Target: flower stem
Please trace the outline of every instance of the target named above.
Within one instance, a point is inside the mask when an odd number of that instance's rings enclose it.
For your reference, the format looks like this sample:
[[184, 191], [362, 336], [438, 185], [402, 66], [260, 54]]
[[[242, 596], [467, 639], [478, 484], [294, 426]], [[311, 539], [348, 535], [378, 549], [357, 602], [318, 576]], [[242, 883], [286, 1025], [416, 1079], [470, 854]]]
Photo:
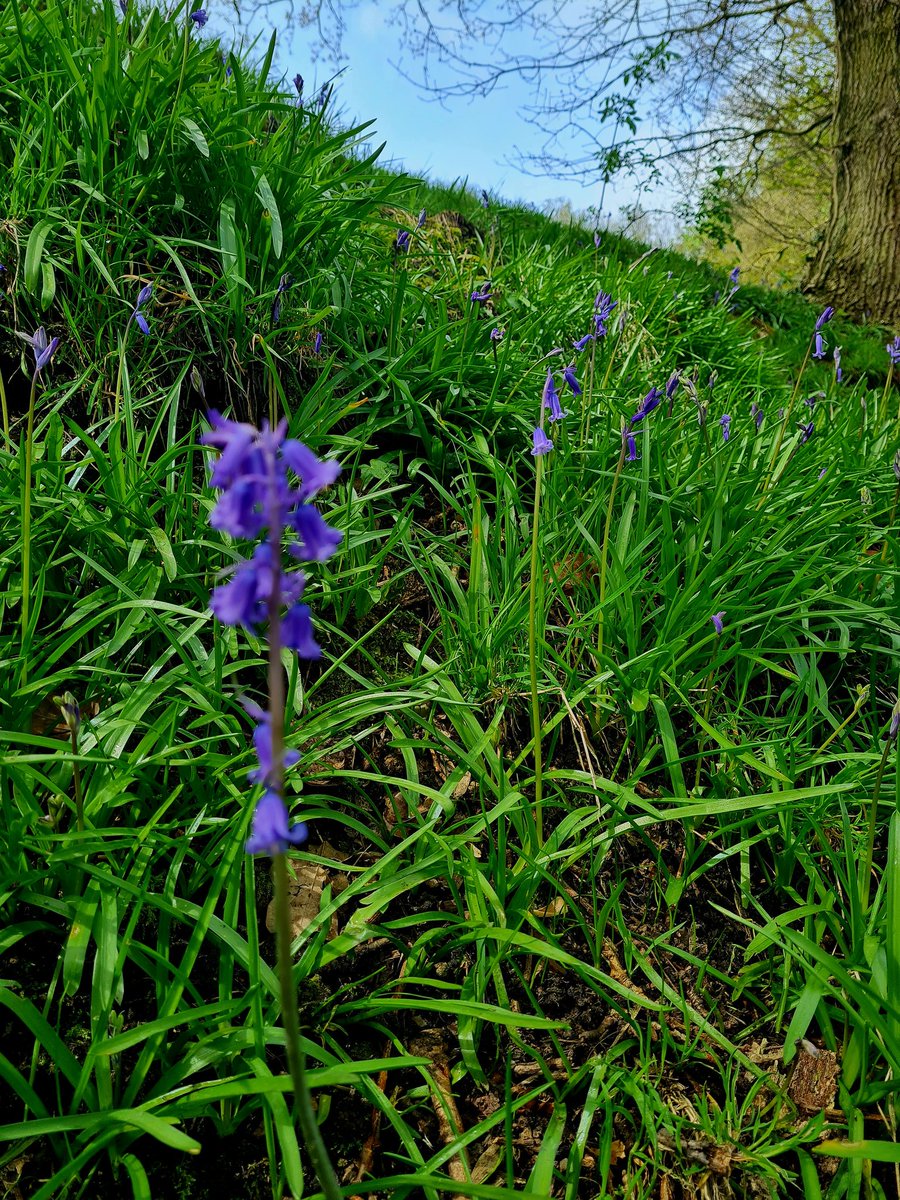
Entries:
[[608, 555], [608, 550], [614, 502], [620, 476], [624, 465], [626, 450], [626, 442], [623, 429], [622, 445], [609, 497], [607, 509], [601, 553], [599, 592], [598, 638], [597, 648], [598, 670], [603, 653], [604, 641], [604, 611]]
[[537, 643], [537, 595], [539, 560], [539, 527], [543, 456], [538, 454], [535, 458], [536, 469], [529, 588], [529, 657], [534, 768], [535, 772], [534, 797], [536, 848], [540, 848], [543, 842], [542, 781], [543, 764], [542, 752], [540, 702], [538, 688]]
[[784, 420], [780, 422], [768, 470], [757, 509], [761, 508], [765, 501], [766, 494], [771, 484], [782, 442], [785, 429], [790, 421], [793, 409], [805, 370], [808, 363], [814, 342], [814, 334], [809, 341], [804, 358], [793, 389], [789, 398]]
[[31, 582], [31, 506], [34, 414], [36, 398], [37, 380], [37, 370], [33, 375], [28, 409], [25, 448], [25, 471], [23, 499], [23, 517], [22, 530], [23, 534], [21, 596], [21, 634], [23, 661], [21, 680], [25, 683], [27, 675], [27, 641], [30, 612]]
[[[301, 1042], [296, 986], [293, 979], [292, 928], [290, 915], [287, 855], [283, 851], [273, 855], [278, 979], [287, 1056], [294, 1092], [295, 1110], [312, 1166], [327, 1200], [341, 1200], [341, 1192], [315, 1117], [305, 1069], [305, 1057]], [[272, 485], [270, 489], [268, 523], [273, 579], [268, 606], [269, 625], [267, 673], [272, 756], [272, 775], [269, 786], [281, 796], [283, 786], [284, 760], [284, 720], [285, 698], [284, 673], [281, 661], [281, 585], [282, 523], [275, 465], [272, 461], [268, 472]]]

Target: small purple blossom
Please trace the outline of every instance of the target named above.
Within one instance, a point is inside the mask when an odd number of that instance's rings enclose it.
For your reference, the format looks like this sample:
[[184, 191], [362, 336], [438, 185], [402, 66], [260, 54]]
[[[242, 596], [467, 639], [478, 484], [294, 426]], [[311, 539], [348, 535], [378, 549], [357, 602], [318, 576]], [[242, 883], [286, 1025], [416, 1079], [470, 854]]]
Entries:
[[626, 448], [625, 461], [633, 462], [639, 459], [636, 447], [636, 443], [634, 434], [626, 428], [623, 432], [623, 438]]
[[205, 9], [201, 8], [190, 13], [190, 19], [198, 29], [202, 29], [206, 24], [208, 20], [208, 15]]
[[530, 453], [536, 457], [546, 454], [553, 450], [554, 443], [547, 436], [541, 427], [536, 427], [533, 432], [533, 447]]
[[397, 234], [395, 241], [395, 250], [398, 252], [408, 252], [410, 245], [410, 232], [404, 229], [400, 229]]
[[421, 229], [425, 225], [427, 217], [427, 212], [425, 207], [423, 207], [420, 212], [417, 221], [416, 226], [416, 230]]
[[820, 332], [815, 332], [815, 346], [812, 357], [819, 360], [825, 359], [825, 346], [823, 336]]
[[572, 391], [574, 397], [582, 394], [582, 389], [577, 379], [575, 372], [574, 363], [564, 368], [563, 374], [566, 382]]
[[729, 440], [731, 431], [731, 418], [730, 414], [723, 414], [719, 422], [722, 429], [722, 433], [723, 441], [726, 442]]
[[282, 797], [274, 790], [266, 790], [257, 805], [252, 820], [251, 834], [246, 843], [245, 849], [248, 854], [267, 854], [273, 857], [278, 854], [285, 853], [289, 845], [300, 845], [308, 839], [308, 829], [306, 824], [302, 822], [290, 827], [288, 813]]
[[732, 284], [737, 285], [739, 281], [740, 270], [740, 266], [735, 266], [729, 274], [729, 279]]
[[822, 468], [818, 475], [818, 480], [822, 480], [825, 476], [828, 470], [827, 466]]
[[32, 336], [20, 333], [16, 334], [32, 348], [35, 360], [34, 376], [38, 375], [51, 360], [59, 344], [59, 338], [48, 339], [45, 329], [41, 325]]
[[298, 72], [293, 79], [293, 84], [298, 97], [298, 101], [302, 98], [304, 87], [304, 81], [303, 76]]
[[593, 239], [595, 248], [599, 249], [601, 242], [601, 236], [599, 231], [595, 231], [593, 235]]
[[663, 395], [657, 387], [653, 386], [641, 402], [637, 410], [631, 417], [631, 423], [633, 424], [641, 420], [654, 410], [660, 403]]
[[547, 374], [544, 386], [542, 399], [543, 407], [549, 409], [549, 422], [555, 422], [564, 418], [567, 414], [561, 407], [560, 399], [554, 381], [552, 371], [548, 368]]
[[480, 200], [481, 204], [484, 209], [489, 209], [491, 204], [490, 197], [486, 189], [481, 189]]
[[[272, 740], [271, 713], [262, 710], [254, 703], [245, 701], [244, 706], [250, 716], [257, 722], [253, 735], [253, 741], [259, 762], [259, 767], [247, 772], [250, 782], [261, 784], [267, 787], [275, 787], [276, 777]], [[300, 754], [296, 750], [284, 749], [281, 770], [285, 770], [300, 761]]]
[[803, 424], [801, 423], [799, 427], [801, 432], [800, 443], [802, 445], [808, 441], [814, 432], [814, 422], [810, 421], [809, 423]]
[[492, 297], [490, 281], [486, 281], [481, 288], [473, 290], [470, 295], [470, 302], [481, 305]]
[[271, 312], [271, 322], [274, 327], [280, 321], [282, 297], [285, 291], [291, 286], [293, 279], [290, 273], [285, 272], [280, 278]]
[[317, 331], [315, 335], [313, 352], [317, 356], [321, 354], [323, 335], [321, 331]]
[[763, 411], [757, 403], [753, 402], [750, 409], [751, 416], [755, 423], [757, 431], [760, 430], [764, 421], [764, 415]]
[[598, 338], [607, 335], [607, 325], [613, 310], [618, 304], [610, 295], [601, 290], [595, 298], [595, 311], [594, 315], [595, 333]]
[[896, 740], [900, 731], [900, 698], [893, 708], [892, 711], [888, 734], [888, 739], [892, 741]]
[[587, 344], [594, 339], [594, 333], [587, 333], [581, 338], [572, 342], [574, 349], [578, 352], [582, 352]]
[[500, 342], [505, 335], [505, 331], [497, 327], [493, 327], [490, 333], [490, 341], [496, 344]]
[[126, 330], [128, 325], [133, 320], [140, 330], [145, 336], [149, 335], [150, 331], [148, 322], [142, 310], [143, 306], [151, 300], [153, 292], [153, 284], [146, 284], [139, 292], [135, 306], [130, 315], [126, 324]]
[[895, 454], [892, 465], [893, 472], [898, 484], [900, 484], [900, 449]]
[[665, 395], [667, 400], [672, 401], [676, 392], [680, 382], [680, 378], [677, 372], [673, 372], [669, 378], [665, 386]]
[[835, 310], [832, 306], [827, 306], [818, 317], [815, 324], [815, 331], [818, 332], [826, 324], [830, 321], [834, 314]]
[[900, 335], [896, 335], [893, 342], [886, 344], [886, 351], [893, 365], [900, 365]]
[[714, 626], [715, 631], [717, 635], [721, 635], [723, 633], [724, 623], [726, 612], [724, 610], [713, 614], [710, 618]]

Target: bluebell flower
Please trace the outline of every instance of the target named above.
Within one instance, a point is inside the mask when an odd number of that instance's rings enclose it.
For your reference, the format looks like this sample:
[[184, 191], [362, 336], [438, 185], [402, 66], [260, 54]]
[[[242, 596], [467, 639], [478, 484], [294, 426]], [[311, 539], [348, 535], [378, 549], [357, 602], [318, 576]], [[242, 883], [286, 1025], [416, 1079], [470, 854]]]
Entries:
[[827, 466], [822, 468], [818, 475], [818, 480], [822, 480], [825, 476], [828, 470]]
[[470, 303], [483, 304], [492, 297], [490, 281], [486, 281], [480, 290], [478, 289], [473, 290], [470, 295]]
[[312, 660], [321, 658], [321, 650], [314, 638], [310, 608], [304, 604], [295, 604], [286, 614], [282, 622], [282, 641], [286, 648], [295, 650], [301, 658]]
[[594, 340], [594, 333], [586, 333], [583, 337], [572, 342], [574, 349], [579, 352], [583, 351], [588, 342]]
[[[253, 741], [259, 762], [259, 767], [248, 772], [248, 778], [251, 782], [274, 788], [276, 781], [276, 777], [272, 741], [271, 714], [251, 702], [245, 702], [244, 706], [250, 716], [257, 722], [253, 735]], [[292, 749], [284, 749], [281, 767], [285, 770], [299, 762], [300, 753]]]
[[900, 483], [900, 449], [895, 454], [892, 465], [892, 468], [896, 479], [899, 485]]
[[560, 401], [551, 370], [548, 368], [542, 395], [543, 407], [549, 409], [549, 422], [555, 422], [564, 418], [567, 414], [561, 407]]
[[832, 306], [827, 306], [818, 317], [815, 324], [815, 331], [818, 332], [826, 324], [830, 321], [834, 314], [835, 310]]
[[595, 333], [598, 338], [607, 335], [607, 323], [614, 309], [618, 303], [608, 294], [601, 290], [595, 298], [595, 310], [594, 317]]
[[425, 224], [427, 217], [427, 212], [425, 207], [423, 207], [420, 212], [418, 218], [416, 226], [416, 230], [421, 229]]
[[638, 460], [640, 456], [637, 454], [635, 436], [631, 431], [627, 429], [623, 431], [623, 437], [626, 447], [625, 461], [632, 462]]
[[291, 553], [302, 560], [323, 562], [330, 558], [343, 538], [343, 534], [338, 530], [328, 525], [315, 506], [311, 504], [302, 504], [295, 509], [290, 518], [290, 524], [301, 540], [291, 546]]
[[323, 341], [323, 335], [321, 331], [317, 331], [315, 335], [314, 344], [314, 354], [320, 355]]
[[554, 444], [547, 436], [541, 427], [536, 427], [533, 432], [533, 447], [531, 451], [532, 455], [537, 457], [548, 453], [553, 450]]
[[763, 411], [757, 403], [753, 402], [751, 405], [750, 413], [755, 422], [757, 431], [761, 429], [764, 419], [764, 415]]
[[190, 20], [194, 23], [197, 28], [203, 28], [208, 20], [208, 15], [205, 9], [200, 9], [196, 10], [190, 14]]
[[900, 698], [893, 706], [888, 734], [890, 740], [896, 740], [900, 731]]
[[146, 284], [139, 292], [135, 306], [130, 315], [126, 324], [126, 328], [133, 320], [142, 333], [146, 336], [150, 333], [149, 325], [145, 316], [142, 311], [143, 306], [152, 298], [153, 290], [153, 284]]
[[331, 485], [337, 478], [341, 470], [340, 464], [335, 460], [320, 460], [305, 444], [292, 439], [284, 440], [281, 450], [286, 462], [302, 482], [298, 492], [298, 497], [301, 503], [306, 503], [320, 491]]
[[297, 73], [293, 78], [293, 82], [299, 101], [302, 97], [304, 86], [304, 80], [301, 74]]
[[633, 424], [641, 420], [648, 415], [660, 404], [662, 397], [662, 393], [654, 385], [641, 402], [636, 412], [631, 418], [631, 423]]
[[722, 433], [723, 441], [727, 442], [730, 437], [730, 430], [731, 418], [730, 414], [723, 414], [719, 422], [722, 429]]
[[896, 335], [893, 342], [886, 344], [886, 350], [892, 364], [896, 366], [900, 363], [900, 335]]
[[484, 209], [489, 209], [491, 201], [488, 192], [484, 189], [481, 190], [480, 200], [481, 204]]
[[814, 422], [811, 421], [805, 425], [801, 423], [799, 427], [801, 432], [800, 444], [803, 445], [810, 439], [814, 431]]
[[574, 397], [582, 394], [582, 390], [575, 373], [574, 363], [564, 368], [563, 375], [566, 382], [572, 391]]
[[813, 358], [821, 360], [825, 358], [825, 348], [823, 336], [820, 332], [815, 332], [815, 347], [813, 353]]
[[739, 280], [740, 270], [740, 266], [735, 266], [729, 274], [729, 279], [732, 284], [738, 284]]
[[489, 335], [492, 342], [497, 343], [501, 341], [506, 332], [498, 327], [493, 327]]
[[273, 326], [279, 322], [281, 313], [281, 300], [283, 293], [293, 284], [293, 279], [289, 272], [285, 272], [280, 278], [272, 308], [271, 315], [271, 322]]
[[593, 237], [595, 248], [599, 249], [601, 242], [601, 236], [599, 232], [595, 230]]
[[251, 834], [245, 845], [247, 854], [266, 854], [273, 856], [286, 852], [289, 845], [300, 845], [308, 839], [308, 829], [305, 823], [301, 822], [289, 828], [289, 816], [284, 802], [279, 794], [273, 790], [266, 790], [257, 805], [252, 819]]
[[410, 232], [402, 229], [397, 232], [395, 243], [395, 250], [399, 252], [408, 252], [410, 245]]
[[721, 635], [724, 627], [724, 619], [726, 615], [724, 610], [714, 614], [710, 618], [714, 626], [717, 635]]
[[670, 401], [672, 400], [679, 385], [680, 378], [677, 372], [673, 372], [669, 378], [665, 386], [665, 393], [666, 399]]
[[16, 334], [31, 347], [35, 358], [35, 365], [34, 374], [36, 377], [51, 360], [59, 344], [59, 338], [48, 339], [45, 329], [41, 325], [32, 336], [20, 333]]

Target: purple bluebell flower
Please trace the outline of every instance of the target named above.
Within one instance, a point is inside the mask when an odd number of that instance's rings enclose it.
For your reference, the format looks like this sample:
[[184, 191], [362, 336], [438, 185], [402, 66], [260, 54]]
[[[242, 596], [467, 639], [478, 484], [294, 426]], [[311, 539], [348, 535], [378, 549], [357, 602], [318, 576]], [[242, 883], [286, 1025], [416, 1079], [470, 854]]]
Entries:
[[677, 371], [671, 374], [665, 386], [665, 396], [667, 400], [671, 401], [674, 397], [680, 382], [680, 378]]
[[481, 189], [480, 200], [481, 204], [484, 209], [489, 209], [491, 201], [487, 190]]
[[208, 20], [208, 15], [205, 9], [201, 8], [190, 13], [190, 20], [194, 23], [196, 27], [202, 29], [206, 24]]
[[133, 320], [140, 330], [145, 336], [149, 335], [150, 331], [148, 322], [142, 310], [143, 306], [151, 300], [153, 292], [153, 284], [146, 284], [139, 292], [135, 306], [130, 315], [126, 324], [126, 330], [128, 325]]
[[291, 553], [300, 560], [323, 562], [330, 558], [344, 537], [341, 532], [328, 525], [314, 504], [301, 504], [294, 511], [290, 518], [291, 527], [295, 530], [301, 540], [290, 547]]
[[819, 360], [825, 359], [825, 346], [823, 336], [820, 332], [815, 332], [815, 346], [812, 357]]
[[740, 266], [735, 266], [729, 274], [729, 279], [731, 283], [737, 285], [739, 281], [740, 270]]
[[886, 350], [892, 364], [896, 366], [900, 363], [900, 335], [896, 335], [893, 342], [886, 344]]
[[633, 462], [640, 459], [636, 449], [636, 443], [634, 434], [626, 428], [623, 432], [623, 439], [627, 450], [624, 461]]
[[300, 73], [296, 73], [293, 79], [293, 83], [298, 97], [298, 101], [302, 98], [304, 87], [304, 81], [303, 77]]
[[618, 304], [610, 295], [601, 290], [595, 298], [595, 310], [594, 317], [595, 333], [598, 338], [607, 335], [607, 325], [613, 310]]
[[828, 470], [827, 466], [822, 468], [818, 475], [818, 480], [822, 480], [825, 476]]
[[398, 252], [408, 252], [410, 245], [410, 232], [401, 228], [397, 233], [395, 241], [395, 250]]
[[818, 317], [815, 324], [815, 331], [818, 332], [826, 324], [830, 321], [834, 314], [835, 310], [832, 306], [827, 306]]
[[20, 333], [16, 334], [32, 348], [35, 360], [34, 374], [36, 377], [51, 360], [59, 344], [59, 338], [48, 339], [45, 329], [41, 325], [32, 336]]
[[723, 414], [719, 422], [722, 429], [723, 442], [727, 442], [730, 437], [730, 432], [731, 418], [730, 414]]
[[[259, 763], [258, 767], [248, 772], [248, 781], [270, 787], [274, 787], [277, 781], [272, 742], [271, 714], [261, 709], [255, 703], [244, 701], [244, 707], [248, 713], [257, 723], [254, 729], [253, 740]], [[301, 756], [295, 749], [284, 749], [281, 766], [284, 771], [299, 762]]]
[[417, 230], [421, 229], [425, 225], [427, 217], [427, 212], [425, 207], [423, 207], [420, 212], [417, 220], [416, 229]]
[[756, 425], [757, 430], [761, 429], [764, 419], [764, 412], [756, 402], [752, 402], [750, 410], [751, 415]]
[[641, 420], [648, 415], [660, 404], [663, 394], [659, 389], [653, 386], [641, 402], [636, 412], [631, 416], [631, 423], [633, 424]]
[[118, 6], [121, 12], [123, 17], [127, 15], [127, 0], [118, 0]]
[[499, 343], [503, 338], [505, 334], [504, 330], [497, 327], [493, 327], [490, 333], [490, 340], [494, 343]]
[[710, 618], [714, 626], [716, 634], [720, 636], [723, 632], [724, 624], [726, 613], [724, 610], [713, 614]]
[[895, 454], [892, 465], [893, 471], [898, 484], [900, 484], [900, 449]]
[[888, 734], [888, 738], [892, 741], [896, 740], [900, 731], [900, 699], [897, 700], [892, 710]]
[[286, 648], [296, 651], [300, 657], [309, 660], [321, 658], [321, 650], [315, 640], [309, 606], [302, 604], [295, 604], [286, 614], [282, 622], [282, 640]]
[[547, 436], [541, 427], [536, 427], [533, 432], [533, 447], [530, 453], [536, 457], [546, 454], [553, 450], [554, 443]]
[[580, 339], [573, 341], [572, 345], [577, 352], [582, 352], [587, 344], [594, 339], [594, 333], [587, 333]]
[[273, 857], [278, 854], [285, 853], [289, 845], [300, 845], [308, 839], [308, 829], [306, 823], [300, 822], [289, 828], [289, 816], [283, 800], [277, 792], [271, 789], [265, 791], [255, 809], [252, 821], [251, 834], [246, 843], [245, 849], [248, 854], [267, 854]]
[[601, 242], [601, 236], [599, 231], [595, 231], [593, 235], [593, 239], [595, 248], [599, 249]]
[[835, 367], [835, 377], [837, 382], [842, 382], [841, 352], [841, 348], [836, 346], [833, 352], [833, 356]]
[[801, 433], [800, 444], [803, 445], [810, 439], [814, 431], [814, 422], [810, 421], [809, 423], [799, 425]]
[[482, 288], [473, 290], [470, 295], [470, 303], [483, 304], [492, 297], [491, 288], [491, 281], [486, 281], [482, 286]]
[[320, 355], [322, 347], [323, 335], [321, 331], [317, 331], [315, 335], [314, 344], [314, 354]]
[[542, 396], [543, 407], [549, 409], [549, 422], [555, 422], [564, 418], [567, 414], [561, 407], [560, 401], [551, 370], [548, 368]]
[[574, 363], [564, 368], [563, 374], [566, 382], [572, 391], [574, 397], [582, 394], [582, 389], [577, 379], [575, 372]]
[[290, 287], [293, 282], [292, 276], [286, 272], [280, 278], [272, 308], [271, 315], [271, 321], [272, 325], [276, 325], [280, 321], [282, 297], [285, 291]]

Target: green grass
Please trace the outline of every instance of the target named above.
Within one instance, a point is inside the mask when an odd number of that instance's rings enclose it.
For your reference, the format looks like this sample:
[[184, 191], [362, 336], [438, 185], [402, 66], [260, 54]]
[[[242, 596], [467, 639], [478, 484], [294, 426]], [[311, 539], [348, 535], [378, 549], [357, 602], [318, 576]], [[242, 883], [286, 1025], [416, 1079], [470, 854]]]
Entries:
[[[253, 420], [284, 414], [293, 433], [345, 467], [322, 505], [345, 544], [307, 587], [325, 654], [319, 665], [288, 663], [288, 741], [302, 753], [287, 798], [314, 833], [295, 863], [322, 891], [294, 945], [303, 1025], [322, 1129], [349, 1195], [618, 1198], [717, 1194], [856, 1198], [896, 1194], [895, 1083], [900, 1065], [897, 756], [886, 739], [898, 681], [897, 392], [885, 386], [884, 331], [830, 326], [843, 348], [844, 384], [813, 362], [793, 393], [816, 315], [801, 299], [748, 289], [715, 301], [726, 282], [702, 263], [553, 223], [535, 213], [391, 174], [354, 150], [366, 129], [338, 131], [318, 108], [299, 108], [269, 74], [228, 59], [175, 13], [64, 1], [42, 9], [0, 4], [3, 226], [0, 366], [11, 425], [0, 452], [0, 610], [3, 1173], [28, 1197], [316, 1195], [291, 1117], [268, 908], [269, 866], [242, 853], [254, 801], [246, 697], [263, 698], [265, 645], [213, 621], [207, 602], [217, 572], [242, 552], [210, 529], [197, 367], [209, 404]], [[618, 299], [608, 335], [577, 356], [582, 387], [544, 465], [537, 589], [544, 840], [536, 844], [527, 624], [535, 469], [529, 450], [548, 362], [559, 373], [601, 287]], [[30, 366], [15, 335], [43, 323], [61, 345], [37, 392], [31, 495], [29, 616], [22, 628], [26, 425]], [[621, 429], [649, 389], [676, 372], [694, 382], [635, 427], [639, 460], [620, 463]], [[838, 1057], [835, 1098], [812, 1102], [787, 1073], [813, 1061], [799, 1039]], [[69, 690], [86, 714], [74, 754], [52, 699]], [[125, 324], [141, 285], [151, 282], [150, 337]], [[432, 217], [403, 256], [392, 245], [424, 204]], [[75, 828], [74, 765], [85, 799], [85, 831]], [[468, 295], [488, 278], [495, 298], [482, 313]], [[292, 275], [277, 325], [270, 314], [283, 273]], [[434, 220], [459, 211], [474, 233]]]

